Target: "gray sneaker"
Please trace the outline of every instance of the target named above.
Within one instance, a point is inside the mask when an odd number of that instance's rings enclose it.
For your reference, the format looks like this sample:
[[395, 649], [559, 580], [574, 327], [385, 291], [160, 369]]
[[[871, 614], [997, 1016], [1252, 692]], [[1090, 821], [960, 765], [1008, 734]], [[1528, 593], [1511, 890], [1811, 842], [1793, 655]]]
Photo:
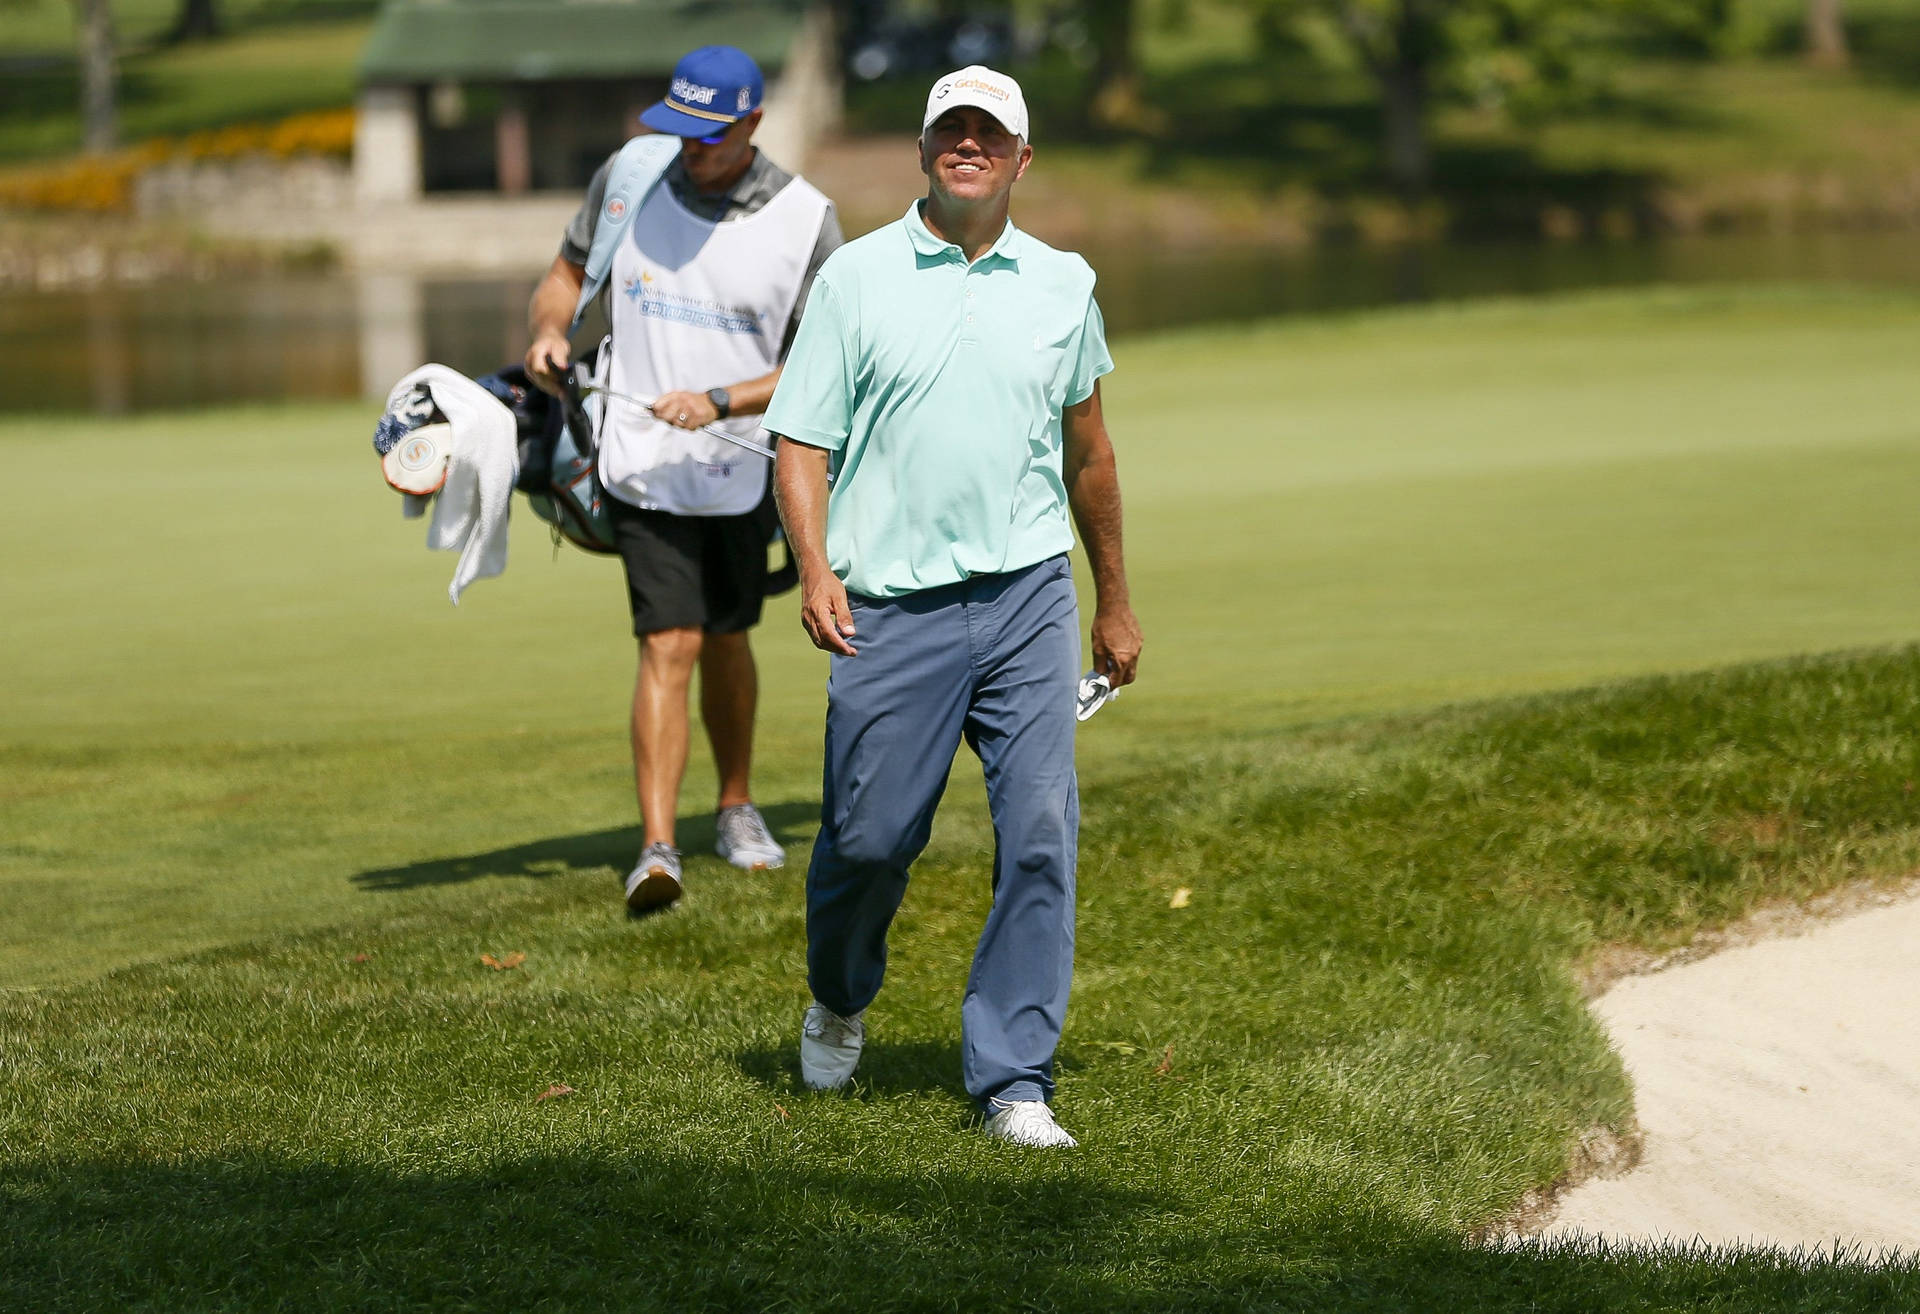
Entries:
[[815, 1001], [805, 1012], [800, 1045], [800, 1063], [803, 1082], [810, 1089], [823, 1091], [843, 1088], [851, 1078], [857, 1066], [864, 1042], [863, 1012], [844, 1018]]
[[989, 1101], [991, 1115], [983, 1127], [988, 1136], [1018, 1145], [1039, 1148], [1071, 1148], [1077, 1145], [1077, 1140], [1057, 1124], [1048, 1105], [1040, 1101], [1003, 1101], [996, 1098]]
[[679, 899], [683, 891], [681, 862], [678, 850], [662, 841], [647, 845], [625, 882], [626, 902], [630, 911], [643, 912], [667, 906]]
[[779, 868], [785, 864], [784, 848], [775, 840], [760, 813], [751, 803], [731, 806], [720, 811], [716, 820], [716, 853], [737, 867], [753, 870]]

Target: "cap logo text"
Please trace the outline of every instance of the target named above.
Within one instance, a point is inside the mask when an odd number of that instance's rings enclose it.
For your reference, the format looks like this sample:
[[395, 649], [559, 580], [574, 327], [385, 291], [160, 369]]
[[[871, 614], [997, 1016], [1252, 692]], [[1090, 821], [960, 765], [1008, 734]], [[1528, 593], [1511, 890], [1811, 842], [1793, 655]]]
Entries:
[[995, 84], [974, 78], [969, 78], [950, 84], [939, 93], [943, 98], [949, 89], [964, 89], [980, 91], [997, 100], [1006, 101], [1009, 97], [1007, 90]]
[[717, 88], [695, 84], [684, 78], [678, 78], [673, 81], [671, 88], [673, 97], [684, 102], [711, 106], [718, 94]]

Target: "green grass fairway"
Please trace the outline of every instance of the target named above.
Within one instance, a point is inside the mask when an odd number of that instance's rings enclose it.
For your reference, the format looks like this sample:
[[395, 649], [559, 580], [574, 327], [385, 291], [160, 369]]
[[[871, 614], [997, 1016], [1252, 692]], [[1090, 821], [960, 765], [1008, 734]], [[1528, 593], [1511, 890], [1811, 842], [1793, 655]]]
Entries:
[[[119, 422], [43, 418], [0, 424], [0, 452], [24, 495], [0, 528], [0, 689], [0, 1307], [994, 1308], [1887, 1310], [1920, 1302], [1920, 1269], [1723, 1252], [1485, 1251], [1459, 1238], [1561, 1172], [1582, 1129], [1630, 1122], [1631, 1091], [1581, 1003], [1576, 968], [1600, 944], [1672, 942], [1754, 906], [1920, 865], [1912, 792], [1920, 764], [1920, 567], [1911, 490], [1920, 486], [1920, 298], [1782, 290], [1503, 303], [1121, 342], [1107, 396], [1128, 495], [1130, 558], [1148, 644], [1141, 685], [1087, 727], [1079, 967], [1059, 1102], [1084, 1151], [1049, 1158], [982, 1145], [957, 1085], [959, 992], [986, 899], [988, 835], [969, 758], [915, 877], [855, 1098], [801, 1093], [789, 1051], [805, 997], [799, 869], [814, 819], [823, 668], [780, 599], [758, 641], [765, 686], [758, 794], [795, 854], [786, 872], [738, 875], [709, 857], [711, 774], [698, 752], [685, 806], [690, 896], [670, 915], [627, 921], [615, 883], [637, 844], [623, 726], [632, 655], [616, 566], [549, 548], [532, 516], [518, 517], [511, 570], [447, 606], [451, 557], [427, 554], [373, 468], [370, 407], [261, 408]], [[478, 956], [517, 951], [525, 965], [495, 973]]]
[[[1143, 683], [1084, 737], [1089, 781], [1138, 770], [1175, 742], [1661, 671], [1920, 638], [1920, 548], [1911, 489], [1920, 487], [1919, 301], [1895, 296], [1711, 292], [1496, 304], [1122, 342], [1108, 394], [1128, 498], [1131, 565], [1148, 642]], [[0, 924], [0, 985], [43, 984], [141, 958], [443, 899], [445, 884], [375, 899], [351, 874], [631, 825], [623, 714], [633, 660], [617, 566], [567, 550], [555, 558], [537, 521], [520, 515], [510, 571], [447, 606], [451, 558], [428, 554], [373, 469], [366, 406], [228, 411], [116, 423], [57, 418], [6, 421], [0, 442], [22, 488], [41, 489], [0, 526], [9, 643], [0, 655], [12, 917]], [[823, 661], [804, 645], [789, 599], [775, 602], [760, 640], [767, 689], [759, 791], [798, 837], [812, 819]], [[112, 472], [76, 512], [61, 495], [85, 469]], [[975, 791], [960, 790], [944, 829], [971, 835]], [[697, 753], [689, 806], [705, 805], [711, 781]], [[520, 876], [488, 887], [532, 894], [539, 883]]]

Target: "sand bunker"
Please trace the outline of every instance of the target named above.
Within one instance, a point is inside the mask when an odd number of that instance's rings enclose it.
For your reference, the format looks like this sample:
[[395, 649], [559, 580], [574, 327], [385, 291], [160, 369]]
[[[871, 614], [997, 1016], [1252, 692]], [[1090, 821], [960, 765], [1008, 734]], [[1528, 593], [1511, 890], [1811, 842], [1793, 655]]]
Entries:
[[1622, 1177], [1585, 1182], [1564, 1194], [1542, 1236], [1588, 1233], [1625, 1241], [1669, 1239], [1827, 1248], [1835, 1245], [1920, 1252], [1920, 901], [1911, 899], [1804, 928], [1804, 933], [1733, 948], [1697, 962], [1619, 981], [1594, 1004], [1633, 1080], [1644, 1149], [1640, 1165]]

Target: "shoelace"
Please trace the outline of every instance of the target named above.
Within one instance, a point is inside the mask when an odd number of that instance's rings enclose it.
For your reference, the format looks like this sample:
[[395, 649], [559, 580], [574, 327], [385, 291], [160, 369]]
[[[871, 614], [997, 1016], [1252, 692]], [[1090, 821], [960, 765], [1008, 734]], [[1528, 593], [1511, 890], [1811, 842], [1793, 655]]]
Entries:
[[731, 845], [775, 846], [770, 832], [756, 812], [748, 808], [742, 807], [729, 810], [721, 824]]
[[809, 1018], [809, 1030], [814, 1037], [830, 1045], [840, 1046], [861, 1033], [861, 1023], [856, 1019], [845, 1019], [828, 1011], [823, 1010]]

